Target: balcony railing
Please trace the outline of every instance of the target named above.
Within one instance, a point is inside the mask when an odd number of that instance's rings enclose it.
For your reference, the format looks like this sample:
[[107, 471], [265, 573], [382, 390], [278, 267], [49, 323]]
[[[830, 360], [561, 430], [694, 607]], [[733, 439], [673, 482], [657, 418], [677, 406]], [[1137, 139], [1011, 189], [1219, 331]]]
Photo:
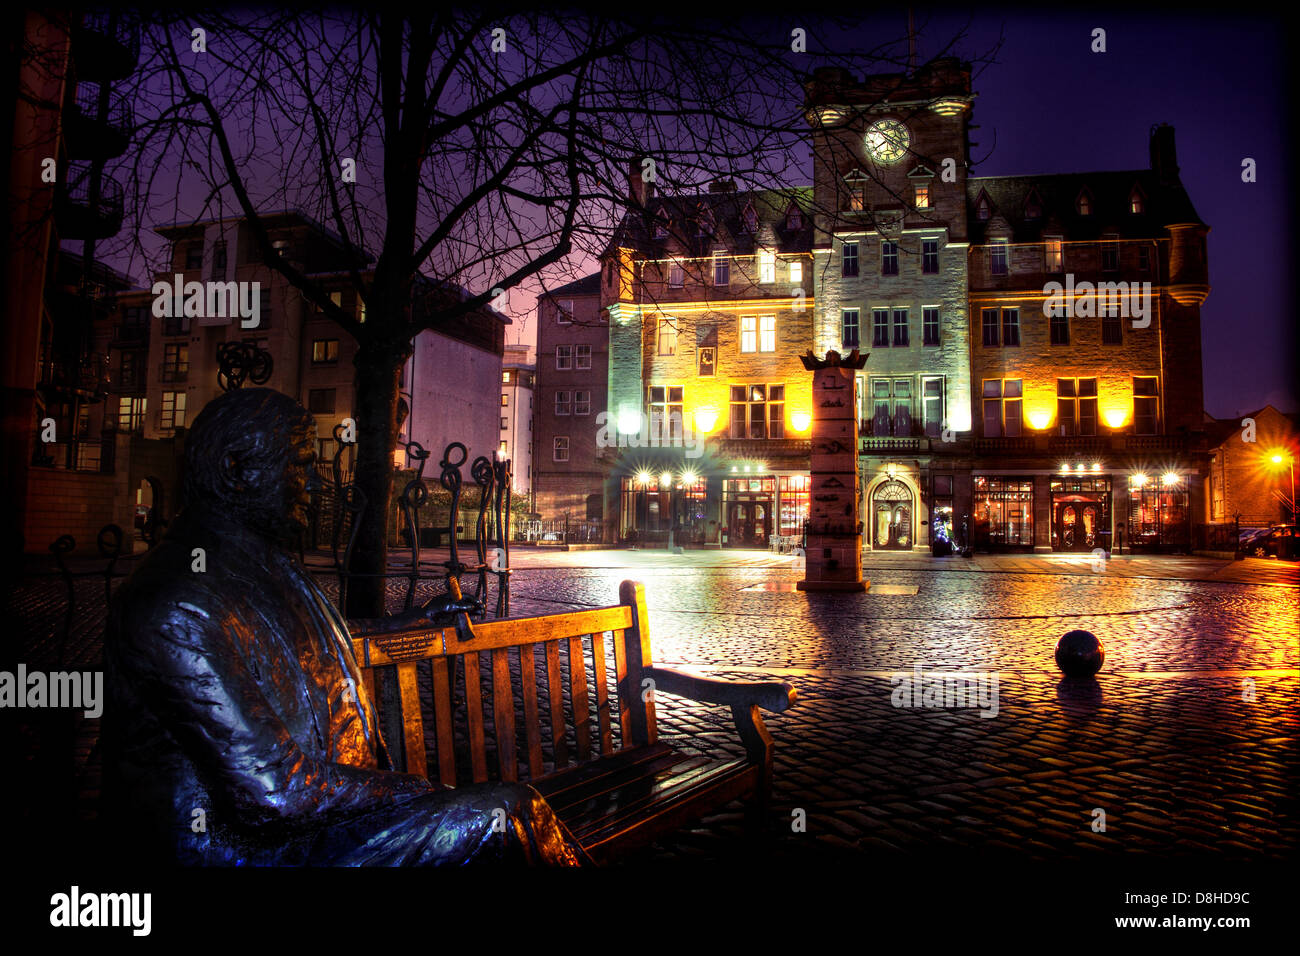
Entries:
[[1048, 443], [1048, 451], [1069, 455], [1080, 455], [1101, 454], [1112, 450], [1112, 443], [1110, 438], [1105, 436], [1061, 436], [1051, 436]]
[[70, 156], [76, 159], [109, 159], [120, 155], [127, 149], [134, 123], [133, 113], [129, 100], [120, 94], [109, 92], [102, 116], [100, 112], [101, 86], [93, 82], [82, 82], [78, 84], [73, 106], [64, 116], [64, 137]]
[[1184, 435], [1131, 435], [1125, 437], [1125, 451], [1136, 452], [1177, 454], [1188, 452], [1190, 444], [1188, 436]]
[[74, 364], [54, 358], [45, 358], [41, 364], [39, 386], [43, 391], [62, 395], [75, 393], [84, 397], [100, 397], [107, 392], [109, 375], [107, 357], [100, 355], [87, 355]]
[[974, 449], [976, 453], [1006, 453], [1023, 452], [1027, 453], [1035, 451], [1035, 440], [1033, 436], [1003, 436], [999, 437], [986, 437], [974, 439]]
[[121, 229], [124, 216], [123, 188], [119, 182], [104, 172], [100, 175], [98, 197], [92, 197], [93, 176], [90, 168], [86, 164], [74, 163], [69, 166], [67, 181], [56, 194], [56, 220], [61, 239], [109, 238]]
[[923, 447], [928, 448], [929, 440], [925, 438], [914, 436], [862, 436], [860, 440], [860, 453], [921, 451]]
[[99, 10], [86, 13], [81, 23], [73, 28], [73, 50], [78, 74], [81, 78], [95, 80], [118, 79], [128, 76], [136, 69], [140, 50], [140, 26], [138, 17], [135, 13], [119, 10]]
[[37, 443], [33, 455], [33, 465], [64, 470], [98, 473], [112, 473], [114, 469], [115, 439], [110, 435], [101, 438], [85, 439], [75, 439], [69, 442]]

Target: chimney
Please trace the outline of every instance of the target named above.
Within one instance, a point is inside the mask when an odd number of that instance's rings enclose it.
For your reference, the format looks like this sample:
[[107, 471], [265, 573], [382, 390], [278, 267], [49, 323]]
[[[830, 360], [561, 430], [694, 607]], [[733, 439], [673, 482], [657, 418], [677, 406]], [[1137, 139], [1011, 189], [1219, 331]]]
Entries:
[[711, 181], [709, 185], [710, 194], [735, 193], [735, 184], [732, 179], [719, 177]]
[[[628, 174], [629, 198], [632, 203], [643, 208], [652, 200], [654, 195], [653, 174], [653, 167], [644, 165], [645, 157], [635, 156], [630, 161]], [[650, 180], [644, 180], [642, 172], [644, 167], [650, 175]]]
[[1150, 136], [1150, 165], [1160, 184], [1173, 184], [1178, 182], [1179, 168], [1177, 164], [1174, 127], [1163, 123], [1152, 126]]

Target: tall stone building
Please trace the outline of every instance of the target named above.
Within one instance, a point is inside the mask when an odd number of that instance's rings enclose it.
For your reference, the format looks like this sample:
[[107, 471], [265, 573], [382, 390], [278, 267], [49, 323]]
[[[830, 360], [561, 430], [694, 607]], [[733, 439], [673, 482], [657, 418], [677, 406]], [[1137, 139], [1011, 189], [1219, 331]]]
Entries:
[[808, 88], [818, 195], [817, 348], [859, 343], [871, 356], [858, 384], [866, 546], [875, 550], [927, 547], [935, 534], [964, 540], [976, 548], [1082, 551], [1111, 546], [1113, 532], [1134, 549], [1179, 550], [1191, 547], [1191, 525], [1208, 519], [1204, 493], [1207, 470], [1202, 414], [1199, 308], [1209, 291], [1204, 226], [1179, 180], [1172, 127], [1152, 128], [1149, 167], [1127, 171], [1008, 177], [969, 177], [971, 94], [968, 65], [942, 58], [911, 74], [879, 75], [857, 83], [840, 70], [818, 71]]
[[536, 366], [531, 347], [523, 344], [509, 344], [505, 346], [501, 375], [500, 434], [498, 456], [511, 462], [512, 495], [531, 499], [533, 480], [533, 443], [535, 410]]
[[606, 540], [614, 539], [606, 518], [610, 515], [607, 487], [611, 465], [606, 450], [596, 444], [600, 428], [597, 424], [608, 407], [609, 346], [607, 312], [601, 309], [601, 273], [593, 273], [542, 294], [537, 301], [539, 322], [536, 358], [536, 387], [533, 393], [533, 474], [534, 508], [546, 521], [575, 520], [601, 522]]
[[737, 192], [730, 180], [715, 180], [704, 194], [658, 198], [633, 162], [629, 186], [637, 212], [626, 217], [602, 259], [601, 304], [609, 315], [610, 395], [603, 444], [611, 449], [621, 537], [639, 542], [764, 547], [773, 535], [800, 535], [808, 513], [812, 381], [798, 357], [814, 346], [814, 278], [812, 189]]

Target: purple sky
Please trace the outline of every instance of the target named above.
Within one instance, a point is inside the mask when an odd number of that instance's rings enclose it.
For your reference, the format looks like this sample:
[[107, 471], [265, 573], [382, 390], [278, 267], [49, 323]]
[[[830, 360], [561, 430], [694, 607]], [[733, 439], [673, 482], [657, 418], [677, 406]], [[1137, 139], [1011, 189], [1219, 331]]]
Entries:
[[[1005, 40], [994, 63], [972, 80], [979, 95], [974, 105], [977, 175], [1004, 175], [1140, 168], [1148, 166], [1148, 130], [1159, 121], [1175, 126], [1181, 178], [1202, 220], [1209, 225], [1208, 250], [1211, 293], [1201, 311], [1205, 400], [1209, 412], [1223, 418], [1270, 403], [1286, 411], [1297, 411], [1294, 377], [1295, 316], [1288, 304], [1293, 270], [1288, 264], [1291, 241], [1287, 218], [1292, 206], [1283, 140], [1291, 113], [1281, 39], [1288, 34], [1278, 21], [1065, 11], [1048, 17], [984, 16], [971, 24], [969, 50], [990, 50], [1002, 30]], [[953, 33], [964, 21], [948, 18], [930, 22], [919, 50], [922, 59], [934, 54], [929, 38]], [[1107, 53], [1090, 53], [1091, 32], [1097, 26], [1107, 31]], [[1256, 159], [1257, 182], [1242, 183], [1242, 159]]]

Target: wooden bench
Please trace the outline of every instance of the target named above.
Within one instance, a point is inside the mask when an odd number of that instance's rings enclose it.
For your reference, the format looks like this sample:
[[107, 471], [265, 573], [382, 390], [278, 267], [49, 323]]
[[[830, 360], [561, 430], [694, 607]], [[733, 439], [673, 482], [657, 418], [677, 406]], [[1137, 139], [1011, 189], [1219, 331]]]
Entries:
[[[624, 580], [618, 605], [576, 612], [485, 622], [469, 628], [415, 629], [352, 636], [371, 700], [377, 700], [374, 668], [395, 665], [401, 708], [402, 748], [405, 770], [454, 787], [461, 768], [468, 768], [469, 782], [526, 781], [543, 794], [565, 825], [596, 862], [606, 862], [623, 850], [644, 844], [736, 799], [746, 799], [749, 823], [759, 826], [766, 815], [773, 768], [773, 743], [758, 710], [784, 711], [796, 701], [796, 690], [787, 683], [720, 681], [653, 666], [643, 585]], [[691, 756], [658, 739], [655, 698], [660, 693], [730, 707], [746, 758]], [[610, 702], [606, 639], [612, 633], [617, 705]], [[453, 703], [457, 659], [464, 673], [463, 711]], [[496, 759], [489, 762], [484, 704], [490, 708]], [[420, 699], [420, 668], [428, 666], [432, 701]], [[484, 694], [480, 653], [489, 654], [487, 690]], [[588, 666], [594, 679], [594, 708], [588, 684]], [[430, 711], [433, 728], [426, 728], [423, 709]], [[519, 681], [512, 680], [512, 662], [516, 662]]]

